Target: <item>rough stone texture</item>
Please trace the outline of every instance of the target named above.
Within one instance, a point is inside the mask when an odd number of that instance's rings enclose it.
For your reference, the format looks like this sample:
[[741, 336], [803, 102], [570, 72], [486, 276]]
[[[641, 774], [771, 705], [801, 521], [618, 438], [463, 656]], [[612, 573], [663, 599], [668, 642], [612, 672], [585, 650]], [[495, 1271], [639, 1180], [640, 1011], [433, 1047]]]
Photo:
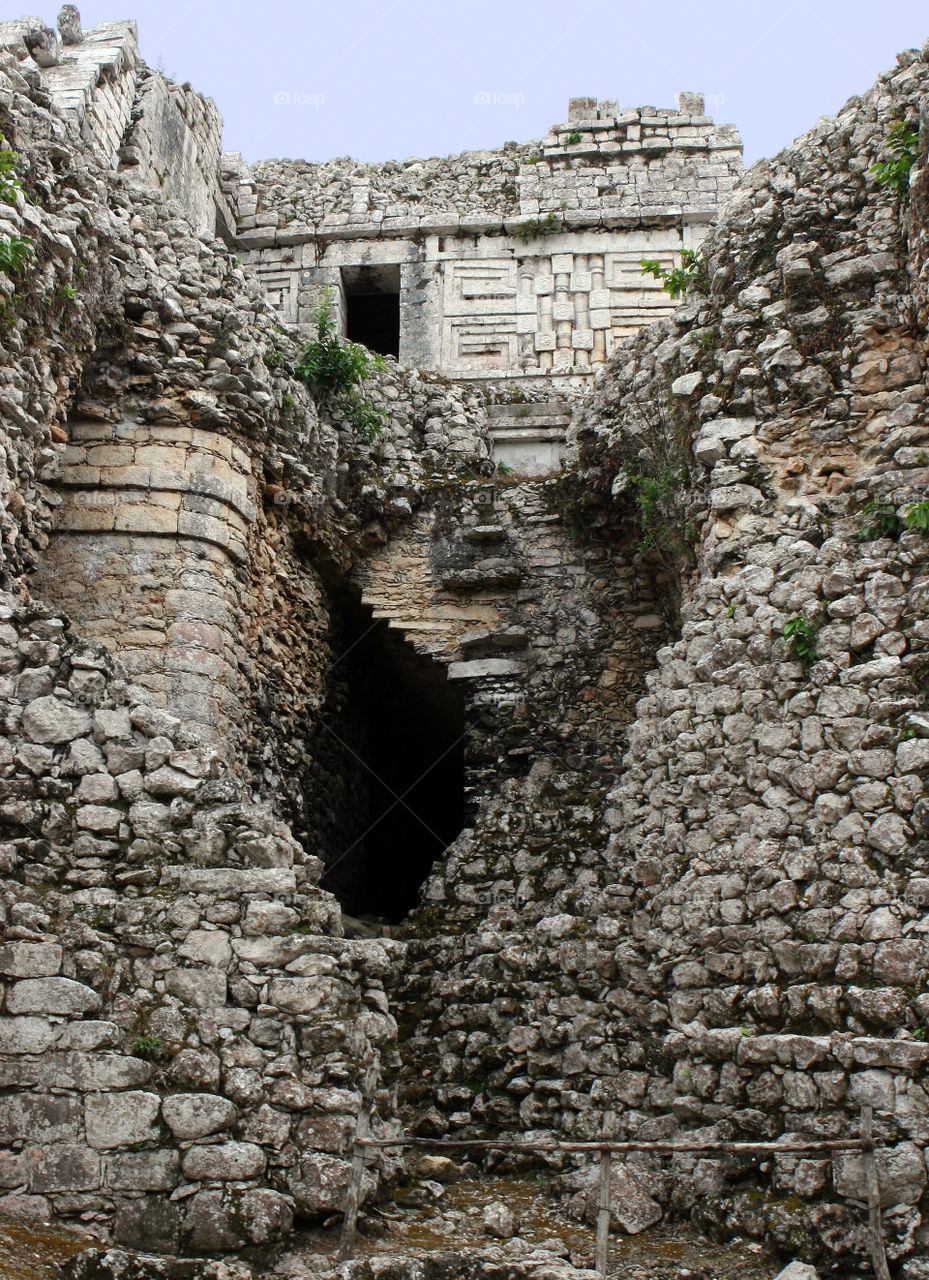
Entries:
[[[275, 262], [311, 292], [344, 264], [359, 227], [395, 247], [447, 215], [451, 185], [415, 226], [373, 218], [367, 204], [410, 195], [409, 173], [333, 174], [330, 198], [308, 168], [226, 176], [250, 259], [239, 265], [202, 215], [218, 141], [214, 112], [141, 68], [130, 23], [94, 29], [58, 65], [44, 27], [28, 18], [0, 29], [3, 133], [22, 156], [23, 195], [1, 210], [4, 235], [27, 235], [37, 250], [22, 281], [0, 273], [0, 573], [0, 979], [0, 1137], [22, 1208], [101, 1223], [124, 1245], [216, 1253], [274, 1240], [300, 1215], [325, 1218], [343, 1207], [356, 1116], [370, 1102], [374, 1134], [595, 1136], [611, 1111], [623, 1136], [781, 1137], [784, 1149], [764, 1165], [643, 1153], [616, 1170], [617, 1219], [634, 1231], [666, 1211], [821, 1258], [863, 1254], [861, 1162], [792, 1155], [789, 1134], [848, 1135], [873, 1106], [893, 1259], [925, 1249], [929, 880], [926, 683], [929, 540], [902, 519], [926, 495], [927, 167], [924, 135], [905, 207], [869, 174], [893, 119], [923, 115], [929, 78], [924, 57], [908, 52], [869, 94], [743, 179], [704, 247], [711, 287], [619, 349], [585, 400], [552, 403], [549, 387], [526, 392], [537, 443], [570, 419], [564, 474], [494, 475], [494, 440], [521, 428], [472, 387], [390, 363], [365, 388], [388, 419], [380, 440], [358, 435], [335, 397], [315, 396], [292, 374], [300, 352]], [[565, 198], [567, 228], [525, 254], [491, 181], [489, 225], [458, 219], [445, 231], [455, 272], [461, 235], [506, 242], [502, 293], [462, 311], [492, 321], [481, 374], [512, 372], [503, 310], [527, 350], [551, 300], [554, 343], [518, 358], [543, 381], [609, 356], [593, 314], [614, 232], [631, 260], [684, 226], [677, 196], [699, 183], [687, 226], [705, 230], [738, 170], [737, 138], [710, 125], [691, 100], [676, 115], [575, 104], [568, 127], [516, 174], [520, 216], [543, 217]], [[467, 824], [432, 867], [403, 939], [346, 937], [338, 904], [358, 893], [366, 868], [341, 855], [362, 834], [363, 677], [343, 658], [359, 613], [461, 708]], [[300, 174], [321, 221], [275, 227]], [[815, 624], [814, 653], [790, 653], [783, 627], [800, 616]], [[579, 1214], [588, 1213], [591, 1172], [581, 1164], [563, 1182]], [[301, 278], [314, 226], [331, 258], [315, 281]], [[425, 176], [475, 189], [470, 164], [435, 163]], [[452, 313], [426, 308], [417, 340], [440, 342]], [[656, 481], [659, 528], [642, 523], [643, 472]], [[147, 178], [169, 153], [180, 205]], [[381, 1155], [365, 1175], [370, 1197], [399, 1164]], [[669, 184], [675, 150], [708, 154]], [[190, 133], [178, 147], [165, 136], [180, 112]], [[615, 191], [596, 185], [629, 152]]]
[[741, 171], [741, 140], [734, 126], [717, 126], [704, 113], [700, 95], [682, 95], [680, 110], [618, 110], [616, 103], [589, 101], [585, 116], [554, 127], [543, 141], [443, 158], [363, 165], [349, 159], [322, 164], [273, 160], [246, 169], [237, 155], [224, 156], [227, 189], [237, 208], [236, 243], [284, 320], [306, 325], [324, 287], [331, 290], [342, 324], [351, 291], [399, 291], [400, 361], [482, 383], [494, 379], [535, 380], [543, 389], [585, 385], [627, 335], [672, 307], [656, 280], [642, 280], [641, 258], [672, 264], [682, 249], [695, 249]]

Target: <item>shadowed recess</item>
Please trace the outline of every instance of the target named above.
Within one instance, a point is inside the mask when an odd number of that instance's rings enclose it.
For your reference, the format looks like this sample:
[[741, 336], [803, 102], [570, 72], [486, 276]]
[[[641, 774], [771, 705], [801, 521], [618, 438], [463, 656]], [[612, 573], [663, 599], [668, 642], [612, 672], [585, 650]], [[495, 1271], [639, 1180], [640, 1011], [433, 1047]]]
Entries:
[[417, 905], [420, 889], [434, 862], [462, 829], [464, 818], [464, 702], [458, 687], [448, 682], [445, 666], [417, 653], [383, 622], [372, 623], [370, 611], [349, 604], [342, 613], [346, 651], [344, 701], [332, 728], [352, 750], [352, 783], [347, 793], [344, 819], [331, 842], [323, 885], [336, 894], [348, 914], [396, 923]]

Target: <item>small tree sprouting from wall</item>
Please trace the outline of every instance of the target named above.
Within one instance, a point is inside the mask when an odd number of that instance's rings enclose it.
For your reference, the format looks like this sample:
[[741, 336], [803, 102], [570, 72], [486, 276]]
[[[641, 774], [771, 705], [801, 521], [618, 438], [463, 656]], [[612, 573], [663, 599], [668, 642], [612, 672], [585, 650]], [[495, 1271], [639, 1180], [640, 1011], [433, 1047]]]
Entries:
[[341, 340], [335, 325], [331, 292], [327, 287], [314, 313], [316, 324], [316, 338], [307, 343], [302, 352], [295, 374], [309, 385], [322, 393], [337, 395], [341, 400], [347, 417], [354, 429], [365, 434], [372, 441], [381, 434], [388, 416], [385, 410], [373, 406], [364, 399], [359, 389], [370, 373], [384, 369], [382, 356], [370, 352], [360, 344]]

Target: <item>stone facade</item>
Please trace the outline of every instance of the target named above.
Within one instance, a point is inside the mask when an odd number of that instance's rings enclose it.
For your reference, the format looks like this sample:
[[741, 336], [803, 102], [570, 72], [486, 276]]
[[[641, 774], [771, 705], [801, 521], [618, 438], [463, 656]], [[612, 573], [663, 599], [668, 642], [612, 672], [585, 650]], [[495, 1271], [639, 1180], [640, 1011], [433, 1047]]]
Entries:
[[[268, 1242], [341, 1208], [356, 1114], [370, 1103], [376, 1133], [594, 1135], [611, 1111], [623, 1136], [784, 1139], [768, 1167], [690, 1157], [630, 1159], [618, 1175], [631, 1231], [669, 1212], [831, 1261], [864, 1253], [862, 1169], [853, 1158], [797, 1159], [788, 1135], [849, 1136], [863, 1103], [874, 1107], [891, 1254], [915, 1280], [926, 1245], [927, 813], [926, 613], [929, 543], [917, 514], [926, 496], [927, 50], [903, 54], [873, 90], [736, 185], [737, 141], [688, 98], [674, 114], [578, 102], [546, 143], [414, 169], [426, 206], [413, 217], [408, 167], [320, 167], [219, 165], [215, 115], [199, 98], [156, 81], [134, 58], [131, 25], [84, 35], [66, 11], [57, 37], [33, 18], [3, 26], [0, 121], [21, 162], [22, 192], [0, 210], [0, 235], [27, 237], [35, 249], [22, 277], [1, 273], [0, 628], [0, 980], [0, 1209], [82, 1221], [124, 1243], [210, 1254]], [[366, 266], [383, 285], [425, 280], [418, 343], [433, 342], [420, 370], [391, 361], [363, 386], [386, 427], [374, 440], [354, 430], [344, 402], [294, 377], [313, 291], [328, 281], [355, 289]], [[462, 821], [430, 850], [405, 834], [372, 854], [370, 761], [408, 752], [428, 734], [432, 754], [463, 757], [446, 799]], [[617, 262], [704, 234], [708, 287], [620, 346], [572, 345], [580, 331], [618, 335], [644, 318], [640, 279], [599, 308]], [[452, 298], [499, 336], [493, 363], [441, 373]], [[367, 887], [404, 874], [420, 858], [398, 939], [345, 914]], [[873, 180], [889, 127], [902, 117], [919, 133], [906, 200]], [[589, 1172], [555, 1163], [566, 1195], [585, 1213]], [[553, 397], [552, 382], [589, 381], [592, 353], [605, 357], [591, 394]], [[524, 245], [517, 225], [561, 211], [563, 226]], [[530, 373], [550, 301], [554, 358]], [[399, 1172], [392, 1156], [371, 1166], [368, 1196]], [[290, 303], [271, 297], [274, 272], [287, 274]], [[250, 259], [237, 264], [224, 238], [232, 228]], [[214, 181], [235, 215], [216, 222]]]
[[684, 94], [678, 111], [618, 110], [615, 103], [573, 99], [567, 124], [555, 126], [543, 141], [442, 159], [373, 166], [344, 161], [321, 165], [285, 161], [265, 162], [246, 171], [226, 156], [227, 172], [237, 180], [237, 246], [260, 280], [266, 295], [285, 320], [308, 326], [323, 288], [329, 287], [345, 325], [347, 304], [354, 293], [382, 293], [397, 299], [400, 361], [466, 380], [537, 379], [555, 387], [583, 387], [629, 333], [670, 311], [672, 305], [657, 281], [642, 279], [641, 260], [648, 257], [670, 267], [682, 249], [696, 249], [741, 171], [741, 141], [733, 126], [717, 126], [706, 116], [701, 95]]

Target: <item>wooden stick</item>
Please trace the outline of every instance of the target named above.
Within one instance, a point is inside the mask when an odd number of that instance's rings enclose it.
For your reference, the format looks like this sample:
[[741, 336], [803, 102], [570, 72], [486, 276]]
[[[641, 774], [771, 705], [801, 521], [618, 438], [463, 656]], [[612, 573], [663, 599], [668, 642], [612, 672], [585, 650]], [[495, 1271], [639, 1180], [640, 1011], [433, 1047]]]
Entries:
[[354, 1251], [358, 1212], [362, 1197], [364, 1172], [368, 1147], [373, 1145], [369, 1140], [370, 1118], [377, 1079], [377, 1055], [372, 1051], [367, 1058], [367, 1068], [362, 1084], [362, 1100], [357, 1119], [350, 1179], [346, 1195], [340, 1239], [336, 1260], [341, 1262], [351, 1258]]
[[789, 1155], [807, 1152], [864, 1151], [867, 1145], [860, 1139], [824, 1140], [805, 1140], [798, 1142], [702, 1142], [623, 1141], [609, 1142], [595, 1140], [584, 1142], [528, 1142], [500, 1139], [484, 1139], [462, 1140], [434, 1138], [402, 1137], [387, 1139], [365, 1139], [365, 1148], [412, 1147], [442, 1149], [523, 1151], [530, 1153], [552, 1153], [560, 1151], [595, 1152], [608, 1151], [614, 1153], [646, 1151], [670, 1154], [677, 1153], [725, 1153], [748, 1152], [782, 1155]]
[[890, 1280], [890, 1274], [886, 1257], [883, 1238], [879, 1181], [872, 1140], [872, 1123], [873, 1115], [871, 1106], [863, 1105], [861, 1111], [861, 1139], [865, 1143], [863, 1159], [869, 1210], [869, 1242], [873, 1268], [876, 1280]]
[[[608, 1273], [612, 1156], [609, 1146], [601, 1146], [599, 1160], [599, 1197], [597, 1221], [596, 1256], [595, 1268], [605, 1280]], [[602, 1134], [604, 1139], [611, 1139], [615, 1131], [615, 1114], [607, 1111], [603, 1117]]]

